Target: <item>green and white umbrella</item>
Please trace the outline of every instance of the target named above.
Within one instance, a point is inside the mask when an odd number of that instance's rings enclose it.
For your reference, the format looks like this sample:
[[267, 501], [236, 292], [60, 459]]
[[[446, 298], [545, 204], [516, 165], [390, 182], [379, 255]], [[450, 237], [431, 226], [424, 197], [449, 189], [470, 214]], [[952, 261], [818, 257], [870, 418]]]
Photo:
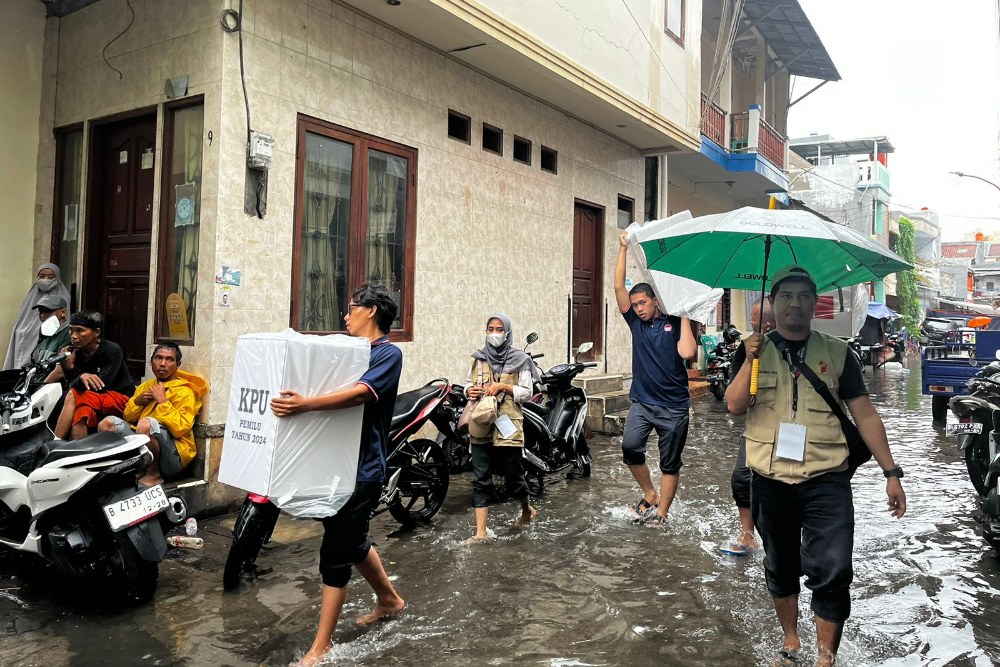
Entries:
[[746, 207], [729, 212], [698, 217], [671, 226], [653, 238], [639, 242], [648, 268], [684, 277], [711, 287], [766, 291], [770, 283], [769, 275], [790, 264], [800, 264], [812, 275], [820, 292], [867, 282], [914, 267], [899, 256], [866, 236], [844, 226], [828, 222], [807, 211], [797, 210], [774, 210]]
[[[797, 264], [805, 268], [815, 280], [818, 293], [863, 283], [914, 267], [896, 254], [860, 233], [838, 224], [826, 222], [810, 212], [799, 210], [779, 210], [745, 207], [726, 213], [703, 216], [678, 223], [639, 243], [648, 269], [673, 274], [716, 288], [760, 290], [763, 299], [773, 274], [787, 265]], [[759, 360], [753, 359], [749, 393], [756, 396]]]

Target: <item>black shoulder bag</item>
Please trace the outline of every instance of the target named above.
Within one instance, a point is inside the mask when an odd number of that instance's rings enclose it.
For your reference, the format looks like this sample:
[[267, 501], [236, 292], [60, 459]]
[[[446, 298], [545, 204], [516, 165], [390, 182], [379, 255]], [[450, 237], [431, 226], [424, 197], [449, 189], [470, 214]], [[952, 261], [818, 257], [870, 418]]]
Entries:
[[832, 394], [829, 388], [807, 365], [803, 363], [794, 355], [787, 354], [787, 345], [783, 341], [775, 345], [785, 357], [790, 359], [797, 369], [810, 383], [830, 407], [834, 415], [839, 419], [849, 449], [848, 464], [848, 473], [853, 476], [858, 467], [871, 460], [872, 454], [863, 439], [857, 427], [844, 412], [836, 398]]

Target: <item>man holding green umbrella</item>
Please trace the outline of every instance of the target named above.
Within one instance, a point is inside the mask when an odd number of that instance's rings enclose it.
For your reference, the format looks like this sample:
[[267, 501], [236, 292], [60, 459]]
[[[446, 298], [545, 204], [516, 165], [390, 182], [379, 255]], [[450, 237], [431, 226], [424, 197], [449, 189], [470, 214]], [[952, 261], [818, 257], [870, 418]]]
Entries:
[[801, 576], [806, 575], [806, 586], [813, 591], [811, 606], [815, 617], [819, 666], [833, 665], [850, 608], [854, 515], [847, 441], [838, 411], [840, 402], [844, 402], [867, 447], [885, 473], [889, 513], [899, 519], [906, 510], [906, 499], [900, 481], [904, 473], [893, 461], [883, 424], [868, 396], [859, 363], [842, 340], [811, 330], [817, 297], [817, 284], [811, 273], [799, 265], [788, 265], [771, 275], [770, 299], [777, 329], [766, 337], [756, 332], [745, 341], [746, 360], [760, 359], [756, 397], [750, 397], [751, 364], [739, 366], [725, 396], [730, 413], [748, 415], [745, 434], [747, 464], [753, 472], [751, 487], [753, 519], [765, 547], [765, 577], [785, 639], [772, 664], [786, 666], [799, 664], [798, 603]]

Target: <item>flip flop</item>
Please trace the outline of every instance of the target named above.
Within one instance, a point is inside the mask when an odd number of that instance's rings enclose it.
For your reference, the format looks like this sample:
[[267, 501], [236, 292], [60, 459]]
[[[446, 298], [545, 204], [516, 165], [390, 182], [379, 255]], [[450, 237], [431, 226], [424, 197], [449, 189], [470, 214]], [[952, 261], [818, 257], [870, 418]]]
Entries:
[[753, 551], [753, 549], [738, 543], [732, 543], [719, 546], [719, 552], [727, 555], [738, 556], [749, 556]]
[[799, 651], [785, 648], [783, 648], [777, 651], [771, 663], [772, 667], [796, 667], [800, 664]]

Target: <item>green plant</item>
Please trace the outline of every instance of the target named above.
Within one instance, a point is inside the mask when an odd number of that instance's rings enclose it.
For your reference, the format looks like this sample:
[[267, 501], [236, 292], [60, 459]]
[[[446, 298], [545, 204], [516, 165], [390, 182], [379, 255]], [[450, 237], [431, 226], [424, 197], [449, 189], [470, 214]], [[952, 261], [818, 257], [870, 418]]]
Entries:
[[[915, 334], [923, 317], [923, 310], [920, 305], [917, 284], [916, 269], [897, 273], [897, 297], [903, 324], [907, 329]], [[898, 253], [903, 259], [912, 264], [916, 264], [915, 253], [915, 235], [914, 226], [908, 218], [902, 216], [899, 221], [899, 230]]]

